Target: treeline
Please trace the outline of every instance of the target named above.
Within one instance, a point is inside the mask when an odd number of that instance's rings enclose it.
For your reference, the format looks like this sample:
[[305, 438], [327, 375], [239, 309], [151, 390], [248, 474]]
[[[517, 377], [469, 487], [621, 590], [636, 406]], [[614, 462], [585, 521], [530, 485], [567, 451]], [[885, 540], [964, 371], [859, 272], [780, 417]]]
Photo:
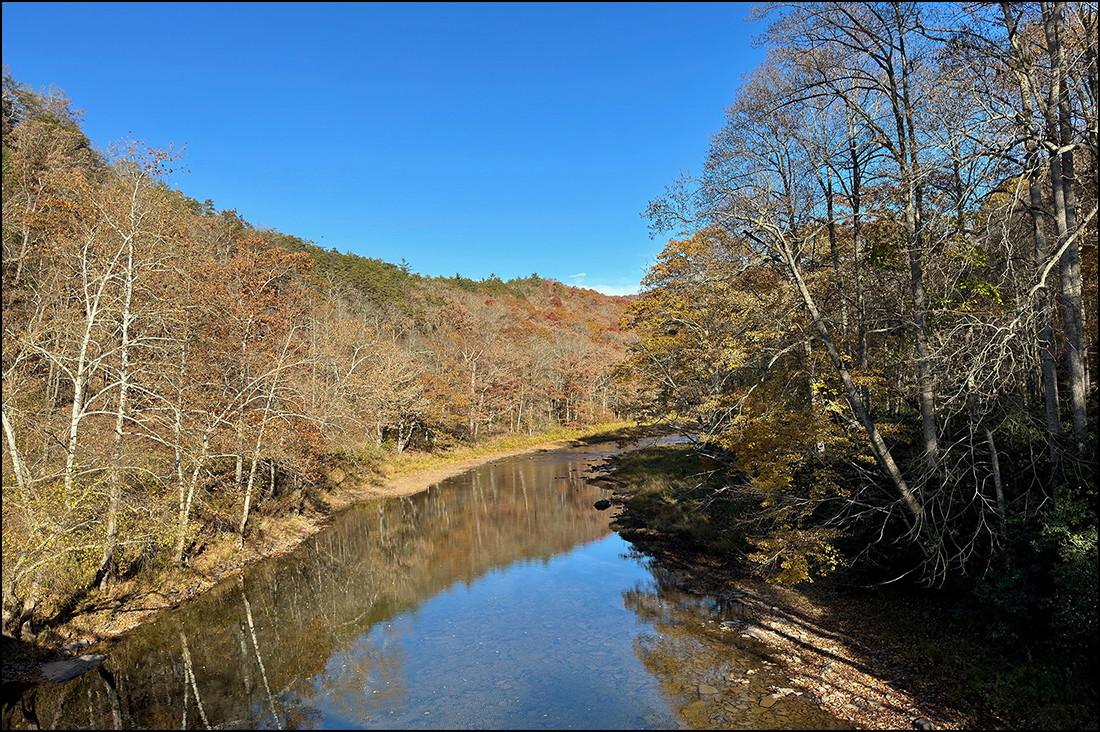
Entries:
[[331, 459], [369, 460], [411, 448], [433, 450], [507, 431], [525, 434], [616, 419], [623, 399], [609, 373], [625, 349], [618, 323], [625, 301], [534, 276], [515, 281], [426, 278], [380, 260], [328, 251], [296, 237], [251, 226], [236, 212], [188, 197], [168, 184], [180, 154], [124, 142], [104, 154], [93, 149], [70, 102], [60, 90], [33, 91], [4, 68], [3, 89], [3, 632], [30, 632], [37, 613], [148, 567], [186, 564], [215, 537], [233, 534], [240, 549], [249, 535], [251, 513], [297, 514]]
[[857, 556], [886, 579], [907, 575], [975, 592], [990, 627], [1009, 634], [1053, 627], [1060, 638], [1095, 646], [1097, 607], [1096, 488], [1097, 258], [1097, 37], [1096, 4], [767, 3], [755, 10], [766, 26], [767, 61], [746, 77], [699, 172], [677, 181], [645, 211], [655, 232], [677, 231], [647, 276], [645, 296], [628, 313], [638, 335], [623, 373], [646, 389], [653, 417], [679, 419], [702, 433], [701, 449], [725, 466], [707, 503], [711, 510], [728, 501], [757, 507], [733, 517], [729, 530], [750, 537], [746, 552], [771, 579], [797, 584]]

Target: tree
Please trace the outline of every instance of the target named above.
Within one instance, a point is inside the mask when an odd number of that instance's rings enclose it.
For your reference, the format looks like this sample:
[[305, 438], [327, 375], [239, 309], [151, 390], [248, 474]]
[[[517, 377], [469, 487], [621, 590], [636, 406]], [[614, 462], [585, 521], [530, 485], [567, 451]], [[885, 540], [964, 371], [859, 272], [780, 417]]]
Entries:
[[[1034, 62], [1056, 48], [1058, 8], [1049, 6], [1043, 26], [1029, 9], [1027, 46], [1018, 30], [1019, 9], [993, 24], [986, 8], [972, 8], [975, 26], [959, 26], [951, 17], [958, 9], [891, 3], [764, 5], [757, 17], [770, 17], [768, 62], [748, 76], [712, 143], [701, 175], [685, 175], [646, 208], [654, 233], [679, 230], [646, 282], [653, 287], [632, 312], [642, 336], [627, 371], [655, 389], [659, 415], [694, 418], [709, 445], [721, 445], [751, 485], [808, 486], [813, 439], [857, 427], [894, 496], [890, 504], [859, 490], [829, 502], [849, 509], [816, 514], [812, 525], [852, 528], [875, 516], [884, 521], [876, 535], [893, 537], [889, 516], [907, 516], [905, 535], [919, 551], [930, 580], [997, 553], [1007, 512], [1036, 505], [1033, 490], [1049, 488], [1049, 481], [1004, 481], [997, 439], [1026, 440], [1032, 386], [1039, 383], [1053, 457], [1059, 421], [1053, 347], [1057, 339], [1043, 290], [1051, 270], [1075, 244], [1084, 223], [1056, 225], [1056, 195], [1043, 190], [1041, 150], [1052, 160], [1087, 148], [1090, 102], [1070, 103], [1072, 139], [1063, 146], [1057, 94], [1049, 96], [1062, 67], [1052, 61], [1049, 73]], [[750, 382], [744, 332], [717, 324], [741, 325], [745, 309], [762, 312], [778, 326], [761, 332], [760, 354], [775, 353], [776, 361], [754, 366], [761, 373], [787, 374], [786, 387], [764, 378], [750, 395], [739, 390]], [[734, 306], [726, 292], [748, 292], [744, 277], [770, 268], [774, 287], [798, 307], [783, 310], [761, 298]], [[747, 469], [742, 456], [765, 443], [776, 456], [771, 472]], [[921, 468], [915, 472], [908, 428], [910, 404], [919, 418]], [[736, 402], [739, 416], [754, 406], [757, 424], [734, 429], [728, 406]], [[828, 436], [818, 443], [826, 453], [859, 455]], [[1073, 312], [1072, 285], [1063, 285], [1064, 314]], [[773, 517], [789, 509], [770, 499], [764, 502]], [[859, 472], [831, 463], [850, 484]], [[1021, 242], [1021, 215], [1029, 216], [1029, 240]], [[800, 538], [770, 544], [781, 555]], [[1075, 324], [1061, 328], [1073, 352]], [[1067, 384], [1079, 381], [1073, 366], [1065, 366]], [[844, 405], [816, 423], [810, 416]], [[998, 37], [995, 27], [1007, 24], [1009, 38]], [[1055, 110], [1046, 120], [1028, 109]], [[874, 277], [875, 288], [863, 288], [864, 277]], [[1020, 207], [1020, 189], [1033, 205]], [[1088, 88], [1082, 73], [1073, 88]], [[1084, 41], [1080, 59], [1092, 58]], [[1047, 242], [1059, 234], [1057, 253]], [[848, 328], [853, 311], [859, 327]]]

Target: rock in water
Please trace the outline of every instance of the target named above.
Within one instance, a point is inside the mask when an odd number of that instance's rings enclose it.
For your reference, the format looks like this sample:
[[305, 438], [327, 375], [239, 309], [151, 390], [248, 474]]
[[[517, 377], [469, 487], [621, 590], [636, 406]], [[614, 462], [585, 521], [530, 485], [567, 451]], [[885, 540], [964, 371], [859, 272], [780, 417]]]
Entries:
[[97, 654], [79, 656], [69, 659], [58, 660], [45, 663], [41, 666], [42, 675], [52, 682], [60, 684], [66, 682], [91, 670], [98, 666], [107, 656]]
[[605, 510], [611, 507], [611, 503], [608, 499], [600, 499], [594, 503], [594, 507], [598, 510]]

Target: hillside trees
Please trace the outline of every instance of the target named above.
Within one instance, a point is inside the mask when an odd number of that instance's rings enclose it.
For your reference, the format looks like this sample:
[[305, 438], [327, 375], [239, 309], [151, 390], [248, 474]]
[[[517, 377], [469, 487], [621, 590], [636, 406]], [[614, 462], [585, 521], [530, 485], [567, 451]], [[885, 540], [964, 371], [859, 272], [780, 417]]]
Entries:
[[[161, 263], [162, 233], [170, 227], [169, 206], [150, 178], [169, 164], [172, 156], [130, 147], [121, 151], [99, 181], [90, 179], [85, 170], [74, 168], [57, 171], [44, 159], [32, 180], [39, 200], [30, 214], [15, 219], [4, 241], [36, 242], [34, 266], [28, 267], [23, 246], [15, 263], [5, 261], [5, 274], [20, 273], [6, 288], [12, 296], [5, 308], [5, 341], [15, 349], [5, 353], [5, 426], [10, 454], [24, 453], [33, 440], [42, 444], [41, 456], [34, 462], [19, 460], [27, 537], [35, 537], [12, 567], [11, 583], [17, 584], [25, 567], [67, 560], [72, 551], [85, 551], [96, 522], [93, 516], [106, 484], [106, 526], [98, 579], [105, 583], [118, 541], [118, 523], [124, 471], [123, 436], [137, 364], [137, 352], [150, 346], [146, 319], [155, 311], [155, 270]], [[107, 419], [114, 423], [103, 463], [90, 458], [90, 434], [101, 435]], [[11, 158], [24, 170], [24, 150], [15, 147]], [[50, 521], [43, 506], [56, 505], [61, 512]], [[59, 463], [51, 459], [55, 442], [63, 450]], [[24, 137], [13, 133], [10, 142], [22, 144]]]
[[1063, 322], [1064, 386], [1069, 392], [1070, 414], [1078, 453], [1087, 430], [1085, 407], [1088, 376], [1083, 331], [1082, 279], [1080, 250], [1094, 212], [1077, 204], [1077, 189], [1090, 192], [1082, 200], [1095, 202], [1095, 186], [1088, 183], [1095, 175], [1076, 176], [1075, 156], [1092, 173], [1096, 168], [1095, 138], [1096, 118], [1095, 81], [1095, 9], [1086, 4], [1041, 3], [1036, 6], [1003, 3], [996, 7], [972, 7], [961, 30], [939, 33], [950, 38], [959, 56], [969, 64], [984, 62], [991, 73], [986, 95], [990, 114], [1012, 122], [1002, 134], [1008, 150], [1023, 148], [1015, 164], [1022, 173], [1019, 179], [1026, 182], [1034, 250], [1035, 287], [1029, 298], [1038, 297], [1037, 314], [1052, 461], [1060, 461], [1062, 431], [1057, 409], [1058, 389], [1055, 372], [1052, 287], [1048, 284], [1049, 263], [1058, 262], [1058, 303]]
[[189, 564], [220, 538], [243, 550], [256, 528], [255, 513], [294, 514], [314, 504], [324, 462], [440, 447], [505, 431], [528, 432], [615, 418], [623, 404], [608, 374], [630, 337], [616, 326], [625, 302], [533, 276], [515, 281], [419, 278], [402, 265], [322, 249], [297, 237], [253, 227], [236, 212], [192, 199], [169, 187], [180, 153], [126, 141], [106, 156], [92, 151], [67, 98], [58, 90], [38, 93], [18, 83], [4, 70], [3, 298], [3, 604], [5, 632], [31, 635], [38, 617], [106, 590], [114, 583], [164, 566]]
[[367, 434], [378, 448], [388, 439], [392, 439], [399, 454], [409, 445], [415, 431], [425, 424], [429, 408], [425, 395], [424, 368], [409, 351], [401, 347], [399, 333], [383, 325], [380, 329], [358, 317], [332, 318], [320, 326], [324, 329], [323, 344], [318, 352], [326, 370], [323, 377], [331, 390], [331, 399], [323, 411], [329, 414], [334, 427], [344, 435]]

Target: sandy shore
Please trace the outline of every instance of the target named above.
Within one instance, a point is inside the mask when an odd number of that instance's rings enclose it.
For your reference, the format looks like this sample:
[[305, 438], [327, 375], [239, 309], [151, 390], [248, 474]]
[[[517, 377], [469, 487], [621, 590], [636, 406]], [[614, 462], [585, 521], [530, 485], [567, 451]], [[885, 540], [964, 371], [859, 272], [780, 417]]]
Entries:
[[357, 503], [375, 499], [407, 496], [421, 492], [433, 485], [449, 478], [457, 476], [485, 464], [509, 457], [536, 452], [544, 452], [568, 448], [583, 444], [582, 440], [559, 440], [543, 444], [493, 452], [449, 463], [439, 467], [421, 470], [394, 478], [381, 485], [365, 485], [361, 484], [346, 486], [342, 485], [325, 499], [335, 511]]

